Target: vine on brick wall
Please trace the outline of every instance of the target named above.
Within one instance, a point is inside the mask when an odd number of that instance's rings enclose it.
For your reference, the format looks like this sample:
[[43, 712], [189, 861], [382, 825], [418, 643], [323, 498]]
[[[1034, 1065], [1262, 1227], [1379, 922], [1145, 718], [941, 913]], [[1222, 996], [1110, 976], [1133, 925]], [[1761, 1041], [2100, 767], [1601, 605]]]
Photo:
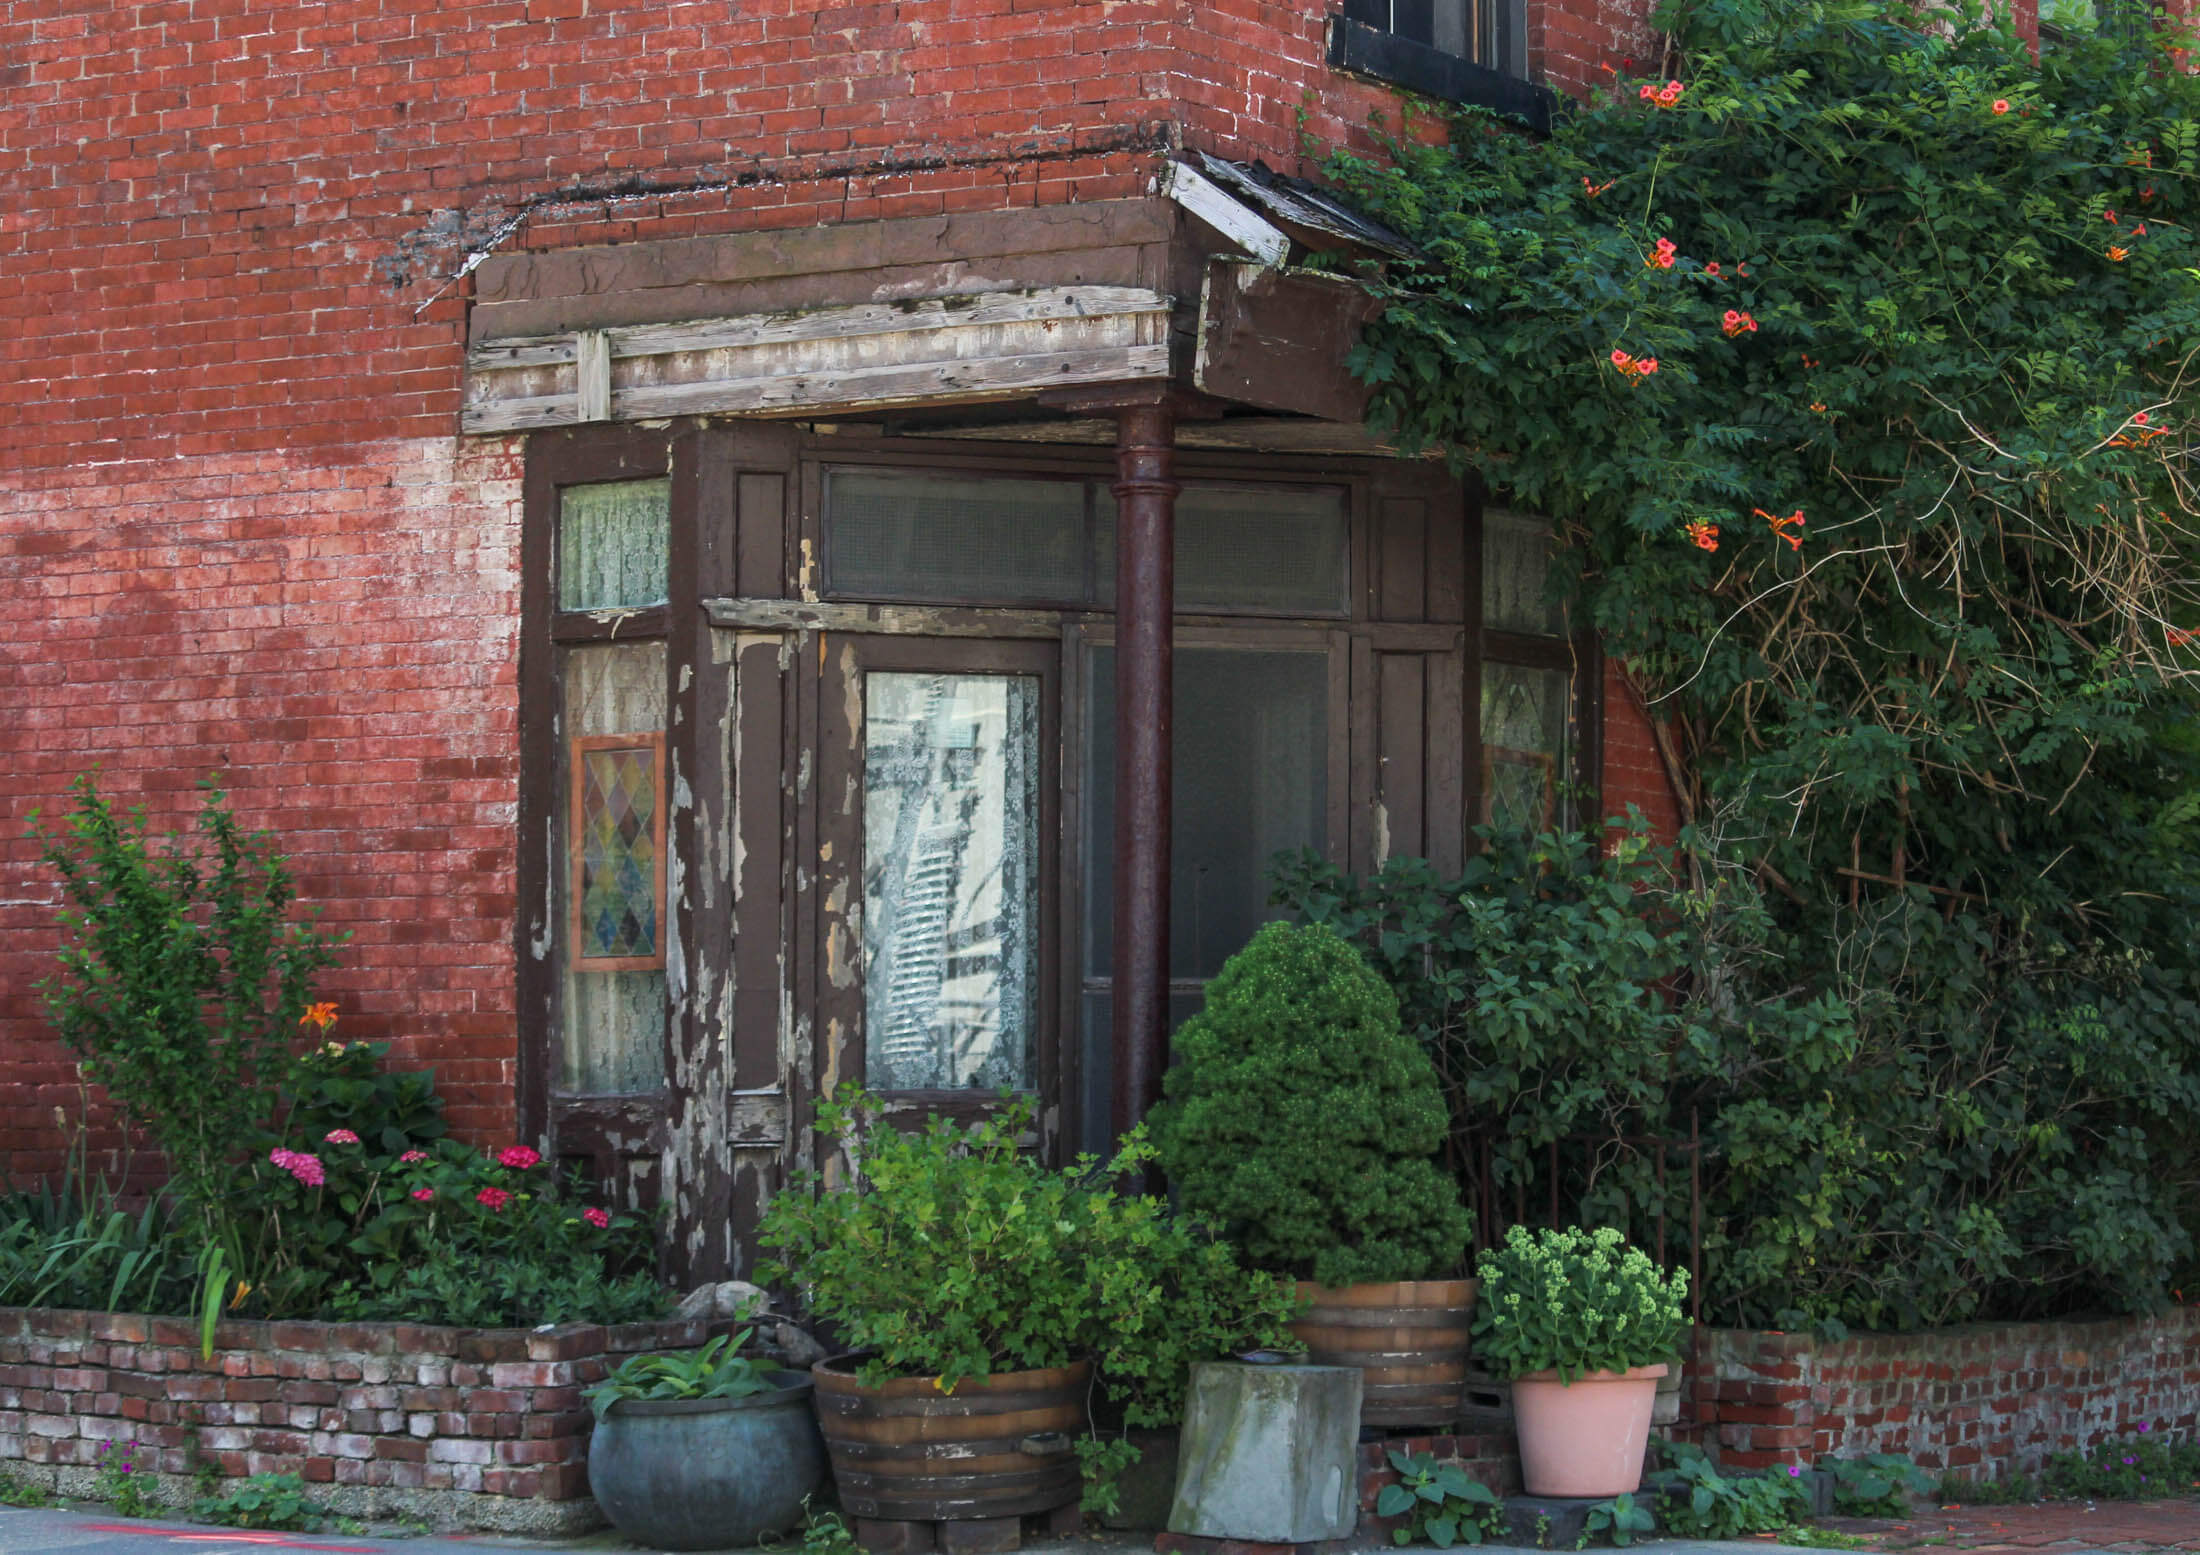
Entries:
[[[1355, 353], [1377, 426], [1409, 445], [1441, 445], [1521, 505], [1563, 520], [1575, 597], [1655, 711], [1691, 826], [1686, 864], [1697, 905], [1714, 904], [1690, 987], [1690, 1021], [1722, 1034], [1717, 1063], [1686, 1099], [1712, 1109], [1714, 1303], [1729, 1320], [1897, 1324], [2149, 1303], [2191, 1248], [2194, 1108], [2200, 1107], [2200, 875], [2200, 575], [2196, 575], [2195, 364], [2200, 361], [2200, 87], [2168, 40], [2123, 36], [2053, 46], [2035, 60], [2011, 31], [1878, 0], [1816, 6], [1684, 0], [1660, 14], [1675, 47], [1655, 80], [1627, 76], [1540, 141], [1466, 113], [1446, 147], [1396, 141], [1382, 162], [1338, 154], [1330, 170], [1423, 254], [1369, 280], [1388, 304]], [[1763, 892], [1772, 910], [1724, 931], [1714, 905]]]

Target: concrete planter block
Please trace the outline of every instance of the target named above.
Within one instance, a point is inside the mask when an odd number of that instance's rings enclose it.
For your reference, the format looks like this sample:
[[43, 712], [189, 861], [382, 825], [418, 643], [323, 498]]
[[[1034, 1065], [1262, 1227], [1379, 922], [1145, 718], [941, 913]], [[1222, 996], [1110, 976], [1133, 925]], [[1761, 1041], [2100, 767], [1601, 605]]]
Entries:
[[1350, 1537], [1357, 1523], [1356, 1446], [1362, 1399], [1362, 1373], [1355, 1367], [1195, 1364], [1181, 1436], [1178, 1479], [1167, 1529], [1174, 1534], [1290, 1545]]

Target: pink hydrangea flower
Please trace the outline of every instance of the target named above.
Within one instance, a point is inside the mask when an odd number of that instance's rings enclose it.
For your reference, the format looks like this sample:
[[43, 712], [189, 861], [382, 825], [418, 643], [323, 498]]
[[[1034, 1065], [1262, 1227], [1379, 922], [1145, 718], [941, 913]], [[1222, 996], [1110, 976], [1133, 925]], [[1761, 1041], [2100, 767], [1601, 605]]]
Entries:
[[597, 1229], [604, 1229], [608, 1227], [611, 1218], [608, 1212], [598, 1207], [587, 1207], [582, 1212], [582, 1218]]
[[288, 1172], [303, 1185], [317, 1187], [322, 1186], [325, 1181], [325, 1171], [322, 1162], [315, 1156], [278, 1147], [270, 1151], [269, 1158], [271, 1163]]
[[476, 1200], [493, 1212], [500, 1212], [510, 1202], [511, 1194], [504, 1189], [493, 1187], [485, 1187], [477, 1193]]
[[361, 1143], [360, 1138], [355, 1132], [345, 1128], [337, 1128], [326, 1134], [324, 1142], [330, 1144], [353, 1145]]
[[424, 1202], [432, 1200], [435, 1196], [435, 1189], [423, 1187], [411, 1191], [410, 1196], [413, 1200]]
[[416, 1149], [406, 1151], [400, 1155], [399, 1160], [400, 1164], [412, 1164], [428, 1160], [427, 1152]]
[[500, 1151], [497, 1158], [500, 1164], [508, 1168], [523, 1170], [531, 1168], [539, 1164], [541, 1157], [537, 1151], [523, 1145], [513, 1145]]

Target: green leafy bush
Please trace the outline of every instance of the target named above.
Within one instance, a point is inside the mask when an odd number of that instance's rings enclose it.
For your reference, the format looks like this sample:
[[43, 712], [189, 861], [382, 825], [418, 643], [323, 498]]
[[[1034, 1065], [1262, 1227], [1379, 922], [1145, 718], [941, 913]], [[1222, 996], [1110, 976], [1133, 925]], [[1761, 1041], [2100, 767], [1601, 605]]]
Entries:
[[1624, 1493], [1607, 1500], [1596, 1503], [1589, 1508], [1584, 1521], [1585, 1535], [1591, 1537], [1602, 1535], [1618, 1547], [1629, 1547], [1637, 1535], [1656, 1532], [1656, 1521], [1650, 1506], [1633, 1495]]
[[1621, 681], [1655, 710], [1694, 834], [1688, 888], [1708, 909], [1764, 891], [1764, 911], [1712, 919], [1683, 989], [1715, 1041], [1701, 1082], [1712, 1094], [1708, 1312], [1727, 1324], [1891, 1327], [2151, 1306], [2190, 1251], [2200, 1192], [2189, 1121], [2200, 1106], [2200, 848], [2200, 506], [2188, 474], [2200, 418], [2187, 362], [2200, 343], [2200, 81], [2169, 58], [2175, 30], [2119, 29], [2034, 54], [2013, 30], [1895, 4], [1765, 7], [1750, 0], [1690, 0], [1664, 8], [1680, 87], [1630, 81], [1537, 140], [1465, 114], [1445, 147], [1401, 136], [1384, 161], [1338, 157], [1332, 170], [1421, 252], [1369, 279], [1383, 303], [1355, 358], [1379, 425], [1473, 465], [1510, 504], [1556, 517], [1575, 620], [1598, 628]]
[[[1701, 1125], [1705, 1316], [1734, 1326], [1900, 1328], [1966, 1317], [2029, 1318], [2083, 1304], [2142, 1308], [2158, 1298], [2181, 1246], [2182, 1166], [2142, 1173], [2187, 1097], [2200, 1101], [2200, 1011], [2167, 962], [2186, 953], [2189, 937], [2118, 957], [2059, 952], [2027, 970], [2008, 959], [2047, 951], [2029, 932], [1902, 900], [1814, 939], [1789, 926], [1746, 876], [1725, 870], [1693, 832], [1678, 850], [1648, 846], [1636, 824], [1601, 858], [1588, 838], [1483, 830], [1483, 848], [1461, 876], [1440, 879], [1419, 860], [1397, 860], [1364, 881], [1306, 859], [1279, 870], [1277, 899], [1342, 931], [1398, 989], [1416, 1036], [1436, 1054], [1458, 1135], [1489, 1139], [1496, 1189], [1539, 1205], [1551, 1189], [1544, 1143], [1561, 1137], [1682, 1136]], [[1637, 1227], [1689, 1217], [1685, 1174], [1660, 1184], [1651, 1154], [1614, 1145], [1598, 1150], [1594, 1183], [1570, 1174], [1559, 1185], [1582, 1218]], [[2055, 999], [2110, 1000], [2048, 1018]]]
[[[345, 1130], [357, 1136], [368, 1159], [393, 1159], [410, 1150], [428, 1148], [448, 1133], [432, 1070], [394, 1070], [388, 1067], [389, 1044], [327, 1040], [301, 1054], [291, 1073], [280, 1106], [282, 1135], [293, 1141], [326, 1141], [330, 1134]], [[278, 1137], [264, 1141], [269, 1148], [285, 1141]]]
[[2200, 1482], [2200, 1442], [2174, 1439], [2149, 1423], [2140, 1423], [2133, 1435], [2105, 1440], [2087, 1452], [2061, 1453], [2050, 1457], [2042, 1476], [2043, 1493], [2050, 1499], [2126, 1500], [2185, 1495]]
[[339, 1318], [399, 1320], [467, 1327], [531, 1326], [560, 1322], [636, 1322], [663, 1316], [671, 1300], [652, 1272], [650, 1228], [636, 1217], [587, 1203], [575, 1183], [561, 1192], [553, 1174], [531, 1147], [511, 1145], [491, 1154], [445, 1139], [429, 1149], [408, 1151], [391, 1164], [376, 1191], [379, 1210], [348, 1244], [360, 1268], [357, 1276], [332, 1291], [326, 1310]]
[[1663, 1274], [1643, 1252], [1627, 1246], [1617, 1230], [1550, 1229], [1534, 1232], [1515, 1225], [1502, 1245], [1482, 1252], [1477, 1265], [1482, 1284], [1472, 1323], [1477, 1360], [1504, 1379], [1555, 1370], [1566, 1383], [1586, 1372], [1620, 1371], [1672, 1361], [1688, 1283], [1685, 1269]]
[[1399, 1476], [1398, 1482], [1380, 1489], [1375, 1510], [1379, 1517], [1403, 1519], [1390, 1535], [1397, 1545], [1430, 1543], [1443, 1550], [1460, 1543], [1477, 1545], [1502, 1533], [1506, 1527], [1502, 1502], [1495, 1492], [1453, 1462], [1440, 1462], [1432, 1456], [1392, 1450], [1386, 1456]]
[[[1543, 1202], [1548, 1145], [1571, 1136], [1653, 1135], [1671, 1125], [1676, 1082], [1713, 1068], [1708, 1037], [1665, 989], [1696, 962], [1690, 903], [1673, 889], [1674, 854], [1652, 846], [1639, 816], [1607, 838], [1479, 826], [1477, 851], [1458, 876], [1441, 876], [1423, 859], [1397, 855], [1370, 877], [1354, 877], [1312, 852], [1279, 858], [1272, 867], [1273, 899], [1349, 940], [1395, 991], [1405, 1027], [1432, 1059], [1447, 1103], [1450, 1164], [1462, 1180], [1475, 1181], [1486, 1145], [1499, 1203], [1518, 1191], [1528, 1203]], [[1576, 1209], [1581, 1216], [1616, 1224], [1655, 1215], [1649, 1165], [1618, 1154]]]
[[815, 1313], [832, 1321], [866, 1359], [865, 1380], [931, 1374], [947, 1389], [964, 1377], [1096, 1360], [1102, 1385], [1133, 1425], [1168, 1424], [1180, 1417], [1188, 1365], [1249, 1347], [1289, 1343], [1282, 1324], [1298, 1310], [1292, 1294], [1269, 1276], [1239, 1268], [1229, 1247], [1151, 1198], [1124, 1196], [1109, 1181], [1151, 1159], [1152, 1149], [1136, 1131], [1106, 1168], [1087, 1155], [1066, 1172], [1049, 1169], [1022, 1152], [1018, 1142], [1034, 1118], [1030, 1098], [1004, 1098], [1000, 1111], [968, 1127], [934, 1116], [921, 1131], [905, 1133], [874, 1123], [876, 1103], [851, 1088], [819, 1108], [820, 1131], [847, 1144], [861, 1179], [832, 1189], [816, 1174], [803, 1174], [772, 1200], [758, 1238], [778, 1254], [763, 1275], [800, 1286]]
[[1834, 1508], [1840, 1515], [1866, 1517], [1900, 1517], [1909, 1514], [1911, 1497], [1924, 1496], [1934, 1488], [1934, 1480], [1905, 1454], [1877, 1453], [1858, 1459], [1824, 1459], [1818, 1465], [1834, 1476]]
[[151, 1199], [133, 1213], [120, 1208], [109, 1184], [85, 1171], [83, 1159], [74, 1156], [59, 1188], [43, 1183], [36, 1192], [0, 1196], [0, 1305], [118, 1310], [180, 1315], [191, 1305], [191, 1266], [186, 1242], [174, 1232], [165, 1205]]
[[21, 1478], [12, 1473], [0, 1472], [0, 1505], [21, 1508], [38, 1508], [51, 1505], [55, 1499], [52, 1492], [38, 1482]]
[[304, 1482], [297, 1473], [263, 1473], [254, 1475], [218, 1493], [204, 1496], [193, 1502], [192, 1515], [201, 1520], [240, 1528], [301, 1531], [318, 1529], [324, 1520], [320, 1507], [308, 1498]]
[[276, 1113], [315, 978], [333, 962], [339, 940], [288, 920], [294, 892], [287, 868], [265, 835], [245, 833], [209, 782], [200, 816], [201, 852], [173, 839], [159, 856], [149, 844], [144, 812], [119, 817], [88, 773], [71, 784], [77, 803], [59, 834], [38, 833], [46, 864], [60, 876], [66, 899], [58, 973], [39, 984], [50, 1021], [91, 1082], [103, 1088], [128, 1123], [149, 1133], [167, 1158], [171, 1190], [202, 1231], [248, 1279], [257, 1277], [232, 1205], [233, 1167], [249, 1143]]
[[1186, 1210], [1222, 1223], [1252, 1263], [1332, 1285], [1428, 1278], [1460, 1266], [1473, 1228], [1455, 1184], [1432, 1159], [1447, 1134], [1443, 1097], [1427, 1058], [1400, 1025], [1396, 997], [1345, 942], [1325, 927], [1277, 922], [1264, 926], [1207, 987], [1204, 1008], [1177, 1031], [1165, 1099], [1149, 1120], [1163, 1168]]
[[1810, 1510], [1810, 1496], [1801, 1484], [1797, 1469], [1727, 1476], [1719, 1473], [1704, 1450], [1689, 1443], [1661, 1442], [1670, 1469], [1657, 1476], [1655, 1498], [1660, 1529], [1669, 1536], [1720, 1539], [1732, 1539], [1752, 1534], [1779, 1532], [1802, 1520]]
[[95, 1451], [93, 1497], [108, 1504], [120, 1515], [132, 1518], [150, 1517], [161, 1508], [156, 1470], [141, 1454], [136, 1439], [120, 1441], [110, 1439], [100, 1441]]
[[781, 1385], [773, 1380], [771, 1366], [740, 1353], [753, 1332], [745, 1329], [733, 1335], [720, 1335], [689, 1354], [633, 1355], [585, 1393], [598, 1420], [620, 1400], [664, 1401], [744, 1398], [776, 1390]]

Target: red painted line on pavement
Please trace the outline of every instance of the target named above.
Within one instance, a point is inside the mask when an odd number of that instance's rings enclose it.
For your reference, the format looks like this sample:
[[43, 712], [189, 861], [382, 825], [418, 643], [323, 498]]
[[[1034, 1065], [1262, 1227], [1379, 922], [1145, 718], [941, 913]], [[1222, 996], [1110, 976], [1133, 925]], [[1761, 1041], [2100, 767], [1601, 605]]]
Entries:
[[379, 1547], [321, 1543], [295, 1539], [284, 1533], [234, 1530], [226, 1532], [186, 1532], [162, 1529], [149, 1529], [139, 1525], [90, 1524], [82, 1526], [86, 1531], [168, 1538], [183, 1542], [249, 1543], [289, 1549], [322, 1552], [332, 1555], [381, 1555]]

